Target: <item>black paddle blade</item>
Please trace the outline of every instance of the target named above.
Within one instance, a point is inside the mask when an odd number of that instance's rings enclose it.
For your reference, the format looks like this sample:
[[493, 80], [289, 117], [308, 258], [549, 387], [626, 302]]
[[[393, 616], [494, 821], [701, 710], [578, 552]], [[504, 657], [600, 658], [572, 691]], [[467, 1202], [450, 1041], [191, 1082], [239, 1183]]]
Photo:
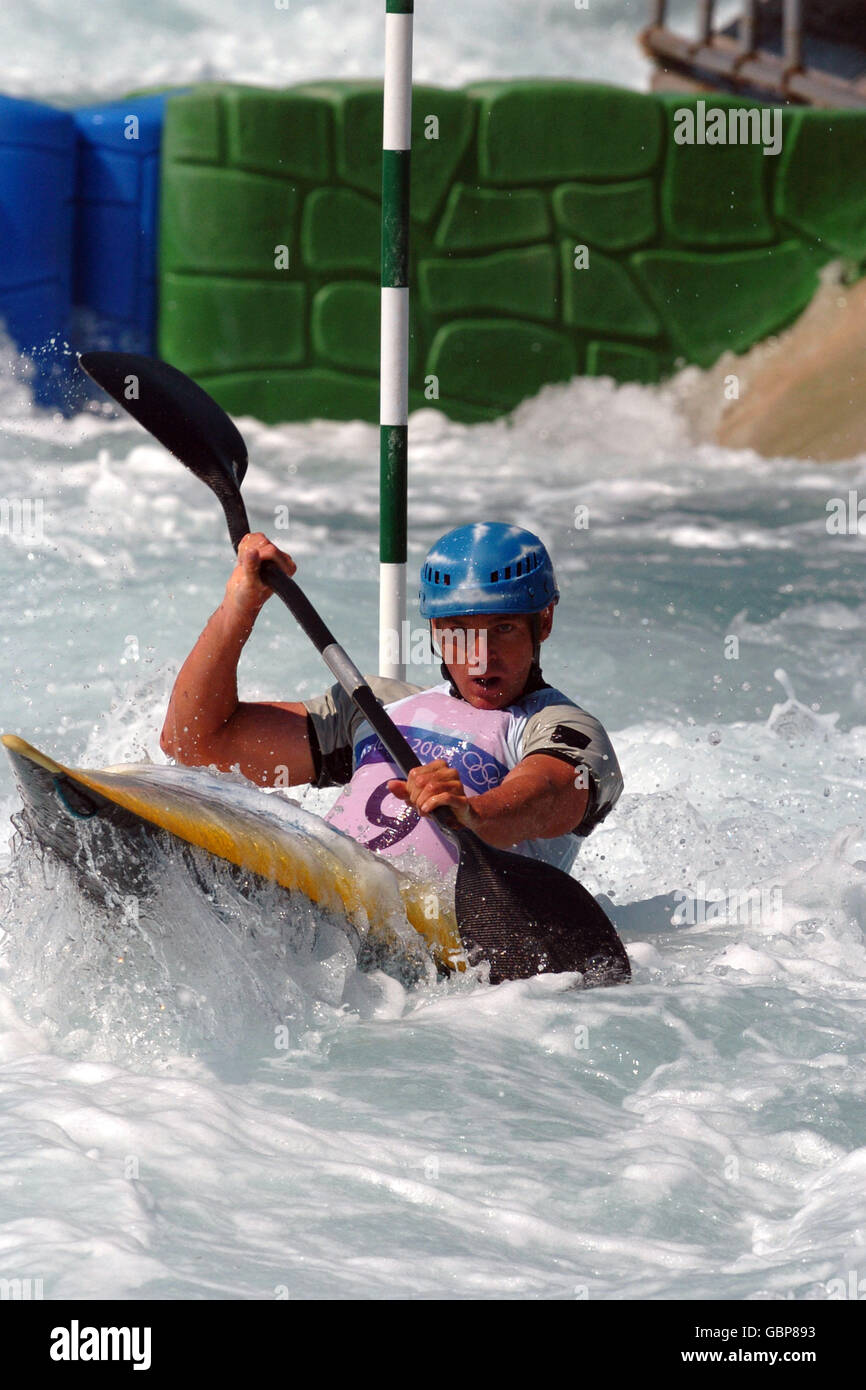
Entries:
[[490, 847], [471, 832], [461, 829], [458, 836], [460, 856], [455, 892], [456, 919], [471, 963], [490, 961], [490, 983], [548, 973], [581, 972], [586, 987], [620, 984], [630, 979], [630, 968], [626, 952], [610, 920], [583, 886], [560, 869], [531, 857]]
[[139, 354], [108, 352], [88, 352], [79, 357], [80, 366], [94, 381], [155, 438], [213, 490], [223, 506], [235, 547], [249, 529], [239, 487], [246, 473], [248, 458], [245, 442], [231, 419], [206, 391], [179, 370], [162, 361]]

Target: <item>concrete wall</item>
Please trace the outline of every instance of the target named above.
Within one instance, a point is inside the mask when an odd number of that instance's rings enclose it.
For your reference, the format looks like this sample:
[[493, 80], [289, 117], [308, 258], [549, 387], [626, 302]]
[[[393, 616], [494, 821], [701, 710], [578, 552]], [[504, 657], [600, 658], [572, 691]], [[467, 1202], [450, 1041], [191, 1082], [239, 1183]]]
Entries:
[[[709, 367], [726, 348], [739, 352], [791, 323], [813, 297], [821, 264], [840, 255], [858, 264], [866, 255], [866, 113], [749, 107], [733, 98], [648, 95], [586, 83], [522, 81], [478, 84], [459, 91], [416, 86], [414, 96], [411, 401], [468, 421], [494, 418], [544, 386], [583, 373], [654, 383], [683, 361]], [[53, 333], [76, 348], [111, 345], [155, 352], [198, 378], [230, 410], [274, 421], [312, 417], [378, 419], [381, 85], [321, 82], [279, 91], [220, 85], [127, 100], [68, 114], [4, 98], [0, 113], [0, 309], [21, 348], [37, 353]]]

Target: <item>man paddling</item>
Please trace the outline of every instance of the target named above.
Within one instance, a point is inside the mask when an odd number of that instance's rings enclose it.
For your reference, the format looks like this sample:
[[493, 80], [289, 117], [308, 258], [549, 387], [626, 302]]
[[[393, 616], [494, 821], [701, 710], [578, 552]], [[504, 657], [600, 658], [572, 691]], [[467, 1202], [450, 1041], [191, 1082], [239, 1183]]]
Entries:
[[184, 764], [236, 767], [259, 785], [311, 783], [345, 788], [325, 819], [378, 853], [401, 854], [410, 849], [445, 871], [456, 862], [457, 850], [430, 815], [443, 805], [488, 844], [535, 856], [568, 869], [583, 838], [607, 815], [622, 791], [622, 777], [608, 736], [599, 721], [542, 679], [539, 661], [541, 644], [549, 636], [559, 595], [550, 559], [539, 537], [519, 527], [490, 522], [456, 528], [433, 545], [421, 570], [420, 610], [442, 652], [442, 684], [430, 688], [374, 676], [369, 683], [423, 763], [403, 780], [376, 735], [339, 685], [305, 702], [239, 702], [236, 666], [260, 610], [272, 592], [258, 576], [262, 561], [271, 560], [292, 576], [296, 563], [259, 533], [244, 537], [223, 599], [177, 676], [161, 739], [162, 750]]

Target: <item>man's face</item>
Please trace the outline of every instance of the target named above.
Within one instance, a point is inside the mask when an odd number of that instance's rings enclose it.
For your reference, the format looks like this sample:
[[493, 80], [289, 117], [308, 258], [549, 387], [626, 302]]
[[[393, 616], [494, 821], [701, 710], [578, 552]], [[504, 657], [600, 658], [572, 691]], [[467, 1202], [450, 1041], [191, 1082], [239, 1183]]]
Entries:
[[[478, 709], [501, 709], [513, 703], [522, 692], [529, 674], [533, 653], [532, 626], [530, 614], [490, 615], [478, 614], [433, 620], [433, 635], [456, 687], [466, 702]], [[544, 641], [551, 631], [553, 610], [552, 604], [541, 613], [540, 639]]]

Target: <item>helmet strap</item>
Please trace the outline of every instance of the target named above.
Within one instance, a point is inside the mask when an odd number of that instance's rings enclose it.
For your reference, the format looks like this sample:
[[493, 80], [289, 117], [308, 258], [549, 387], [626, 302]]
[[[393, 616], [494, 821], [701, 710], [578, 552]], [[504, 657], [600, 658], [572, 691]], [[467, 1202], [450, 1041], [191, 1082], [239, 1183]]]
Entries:
[[539, 613], [532, 613], [530, 616], [531, 630], [533, 645], [533, 665], [540, 670], [541, 622], [541, 618]]
[[534, 613], [530, 615], [533, 646], [533, 660], [521, 698], [541, 688], [545, 688], [549, 685], [543, 678], [540, 663], [541, 635], [541, 613]]

